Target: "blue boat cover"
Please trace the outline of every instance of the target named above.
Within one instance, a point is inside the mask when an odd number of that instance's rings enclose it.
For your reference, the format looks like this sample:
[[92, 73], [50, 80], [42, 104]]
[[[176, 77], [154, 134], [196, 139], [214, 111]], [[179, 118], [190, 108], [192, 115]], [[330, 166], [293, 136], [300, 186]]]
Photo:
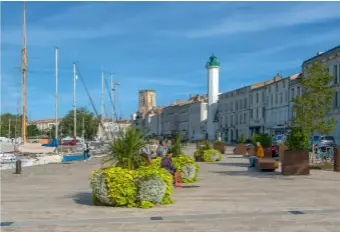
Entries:
[[[62, 162], [78, 161], [84, 160], [84, 155], [82, 154], [75, 154], [73, 155], [64, 155], [61, 162], [64, 163]], [[85, 157], [85, 159], [88, 159], [90, 156], [88, 153]]]
[[58, 140], [57, 142], [56, 138], [53, 138], [51, 142], [52, 143], [46, 144], [42, 144], [42, 146], [49, 147], [58, 147]]

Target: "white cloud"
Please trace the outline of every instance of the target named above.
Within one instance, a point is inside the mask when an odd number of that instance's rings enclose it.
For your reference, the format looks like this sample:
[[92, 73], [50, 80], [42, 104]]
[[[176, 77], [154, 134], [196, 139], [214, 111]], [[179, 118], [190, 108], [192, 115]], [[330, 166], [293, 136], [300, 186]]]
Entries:
[[277, 9], [273, 8], [270, 12], [267, 8], [263, 11], [257, 12], [256, 11], [245, 14], [241, 12], [237, 14], [227, 17], [223, 22], [219, 23], [215, 26], [210, 26], [206, 28], [194, 30], [190, 30], [183, 33], [185, 37], [192, 38], [199, 38], [234, 34], [246, 32], [252, 32], [263, 31], [269, 29], [311, 23], [334, 19], [340, 19], [340, 14], [339, 12], [340, 4], [336, 2], [329, 2], [323, 3], [319, 2], [316, 4], [306, 4], [302, 3], [290, 8], [284, 10], [279, 7]]

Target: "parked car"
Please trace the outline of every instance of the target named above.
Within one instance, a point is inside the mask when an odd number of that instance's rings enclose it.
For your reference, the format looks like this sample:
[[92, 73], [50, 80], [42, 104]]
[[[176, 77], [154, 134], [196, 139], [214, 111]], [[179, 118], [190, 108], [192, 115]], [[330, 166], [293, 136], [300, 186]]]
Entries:
[[316, 145], [317, 147], [321, 147], [332, 146], [330, 147], [336, 146], [336, 144], [335, 140], [333, 136], [328, 136], [328, 135], [326, 136], [321, 136], [320, 139]]
[[272, 157], [275, 158], [279, 157], [279, 146], [278, 146], [274, 144], [271, 146], [272, 152]]

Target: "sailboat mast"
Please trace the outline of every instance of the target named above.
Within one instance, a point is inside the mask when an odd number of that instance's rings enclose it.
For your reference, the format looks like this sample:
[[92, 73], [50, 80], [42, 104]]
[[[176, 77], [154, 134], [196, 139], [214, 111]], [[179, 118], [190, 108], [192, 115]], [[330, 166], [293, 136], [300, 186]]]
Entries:
[[9, 118], [9, 126], [8, 137], [10, 140], [11, 136], [11, 118]]
[[[105, 78], [104, 73], [102, 70], [101, 77], [101, 105], [101, 123], [104, 124], [104, 120], [105, 108], [105, 95], [104, 90]], [[102, 135], [104, 138], [105, 131], [102, 131], [101, 137]]]
[[55, 47], [55, 137], [58, 142], [58, 49], [59, 48]]
[[26, 34], [26, 5], [24, 0], [23, 5], [23, 40], [22, 59], [22, 106], [23, 110], [22, 117], [22, 135], [23, 143], [26, 143], [26, 81], [27, 61], [27, 53]]
[[85, 125], [84, 116], [82, 119], [82, 138], [84, 142], [85, 129]]
[[[111, 71], [110, 76], [110, 87], [111, 97], [113, 97], [113, 87], [114, 89], [113, 82], [113, 74]], [[111, 107], [111, 111], [112, 111], [111, 113], [112, 121], [113, 129], [114, 127], [114, 106], [112, 103]]]
[[73, 97], [74, 103], [73, 101], [74, 105], [73, 103], [74, 109], [74, 137], [76, 137], [76, 78], [77, 80], [76, 71], [76, 65], [74, 62], [73, 67], [73, 82], [74, 86]]
[[102, 120], [104, 119], [105, 109], [105, 94], [104, 90], [105, 78], [103, 70], [101, 74], [102, 79], [101, 94], [101, 116]]

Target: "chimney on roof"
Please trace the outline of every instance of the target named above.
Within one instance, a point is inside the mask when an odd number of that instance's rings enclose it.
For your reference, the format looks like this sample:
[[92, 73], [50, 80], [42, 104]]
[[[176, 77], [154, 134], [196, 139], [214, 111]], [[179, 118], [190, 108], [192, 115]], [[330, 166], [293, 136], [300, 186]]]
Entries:
[[278, 72], [274, 78], [274, 81], [278, 81], [282, 79], [281, 75], [280, 75]]
[[324, 53], [325, 52], [317, 52], [317, 56], [318, 56]]

